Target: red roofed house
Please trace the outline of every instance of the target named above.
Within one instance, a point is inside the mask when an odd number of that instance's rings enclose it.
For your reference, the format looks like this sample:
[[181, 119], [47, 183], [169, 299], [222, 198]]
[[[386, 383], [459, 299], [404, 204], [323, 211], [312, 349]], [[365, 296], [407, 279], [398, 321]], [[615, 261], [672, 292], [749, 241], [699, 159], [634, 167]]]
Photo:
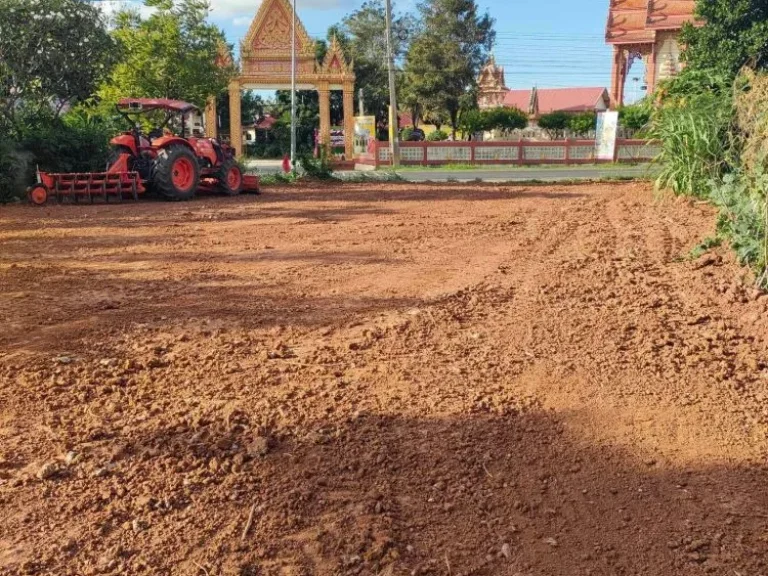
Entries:
[[610, 102], [608, 91], [603, 87], [549, 88], [534, 88], [530, 90], [510, 90], [505, 86], [504, 77], [504, 68], [496, 64], [492, 57], [489, 62], [484, 66], [478, 79], [479, 94], [478, 99], [478, 105], [480, 109], [486, 109], [502, 106], [516, 108], [528, 114], [531, 120], [536, 120], [540, 115], [558, 111], [573, 113], [579, 113], [589, 111], [599, 112], [608, 109]]
[[658, 82], [678, 74], [681, 67], [678, 37], [684, 23], [694, 19], [695, 0], [610, 0], [608, 19], [606, 29], [606, 42], [614, 48], [611, 93], [612, 106], [617, 107], [623, 104], [625, 86], [628, 73], [634, 61], [641, 59], [645, 62], [646, 76], [644, 80], [650, 94]]

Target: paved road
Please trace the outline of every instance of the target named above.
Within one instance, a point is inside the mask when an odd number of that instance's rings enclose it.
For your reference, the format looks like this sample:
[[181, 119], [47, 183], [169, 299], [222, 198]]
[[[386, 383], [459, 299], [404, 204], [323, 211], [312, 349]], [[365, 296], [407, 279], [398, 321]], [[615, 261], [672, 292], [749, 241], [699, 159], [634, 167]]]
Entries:
[[[614, 177], [642, 177], [650, 174], [648, 165], [622, 167], [610, 166], [535, 167], [525, 168], [514, 167], [506, 168], [479, 168], [475, 170], [445, 170], [441, 169], [405, 170], [397, 172], [403, 179], [414, 182], [438, 181], [459, 181], [463, 182], [479, 180], [493, 182], [522, 181], [538, 180], [552, 182], [579, 179], [591, 180]], [[247, 160], [246, 165], [256, 168], [261, 174], [281, 173], [282, 169], [281, 160]], [[354, 178], [358, 172], [348, 171], [340, 171], [335, 174], [341, 177]], [[387, 172], [365, 172], [374, 180], [379, 173], [385, 181]]]
[[648, 176], [652, 173], [647, 165], [641, 166], [630, 166], [619, 168], [612, 166], [607, 168], [593, 167], [584, 168], [580, 167], [527, 168], [497, 169], [455, 170], [428, 169], [424, 170], [406, 170], [398, 172], [401, 177], [412, 182], [439, 181], [455, 180], [460, 181], [469, 181], [480, 180], [493, 182], [522, 181], [536, 180], [553, 182], [578, 179], [585, 179], [590, 180], [615, 177], [641, 177]]

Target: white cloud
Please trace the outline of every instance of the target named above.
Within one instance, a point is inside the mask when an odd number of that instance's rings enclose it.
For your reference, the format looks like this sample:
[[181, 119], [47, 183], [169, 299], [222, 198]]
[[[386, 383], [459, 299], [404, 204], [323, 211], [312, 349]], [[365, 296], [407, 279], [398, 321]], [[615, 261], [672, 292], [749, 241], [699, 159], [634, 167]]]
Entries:
[[97, 3], [97, 4], [110, 20], [118, 11], [130, 8], [138, 10], [142, 18], [146, 18], [154, 12], [154, 8], [151, 8], [144, 5], [143, 1], [137, 0], [103, 0]]
[[[261, 3], [261, 0], [210, 0], [211, 7], [213, 16], [243, 16], [247, 15], [254, 16]], [[301, 15], [302, 9], [322, 9], [345, 8], [353, 4], [352, 0], [298, 0], [297, 12]]]
[[239, 27], [245, 27], [249, 25], [252, 20], [252, 17], [248, 16], [240, 16], [242, 17], [237, 17], [233, 19], [233, 25]]

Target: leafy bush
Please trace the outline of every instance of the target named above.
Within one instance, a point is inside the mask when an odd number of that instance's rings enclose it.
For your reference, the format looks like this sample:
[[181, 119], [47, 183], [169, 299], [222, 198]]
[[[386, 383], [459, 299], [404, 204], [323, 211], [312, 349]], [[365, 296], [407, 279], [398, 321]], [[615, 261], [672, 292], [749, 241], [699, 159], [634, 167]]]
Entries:
[[436, 130], [426, 135], [426, 140], [432, 142], [444, 141], [448, 139], [448, 134], [441, 130]]
[[318, 159], [308, 155], [303, 155], [300, 159], [301, 166], [306, 176], [314, 179], [327, 180], [333, 178], [333, 169], [330, 160], [330, 156], [327, 146], [320, 146]]
[[568, 120], [568, 127], [570, 131], [579, 136], [584, 136], [596, 129], [597, 116], [595, 112], [590, 111], [571, 116]]
[[468, 139], [476, 134], [489, 129], [488, 119], [485, 113], [477, 109], [463, 111], [459, 117], [458, 127]]
[[55, 172], [72, 172], [103, 171], [107, 163], [109, 152], [109, 141], [115, 134], [114, 124], [96, 119], [87, 119], [79, 117], [66, 116], [61, 119], [54, 119], [49, 122], [41, 123], [28, 129], [21, 143], [22, 148], [32, 153], [35, 163], [43, 170]]
[[488, 130], [500, 130], [509, 131], [517, 129], [525, 129], [528, 123], [528, 115], [516, 108], [498, 107], [492, 109], [486, 110], [484, 114], [486, 118], [486, 125]]
[[19, 176], [18, 171], [18, 162], [14, 155], [14, 151], [9, 143], [0, 141], [0, 203], [7, 202], [18, 196], [20, 192], [18, 185]]
[[679, 85], [675, 80], [666, 86], [667, 91], [661, 105], [653, 114], [650, 135], [661, 142], [661, 151], [657, 160], [662, 166], [657, 182], [658, 187], [672, 189], [675, 193], [706, 197], [713, 182], [718, 182], [732, 164], [733, 141], [730, 135], [734, 117], [732, 90], [712, 90], [706, 87], [687, 84], [688, 80], [683, 74]]
[[400, 136], [400, 140], [403, 141], [409, 141], [414, 132], [413, 128], [409, 127], [406, 127], [401, 130]]
[[538, 123], [539, 127], [546, 131], [551, 140], [562, 138], [566, 129], [568, 128], [571, 116], [565, 112], [560, 111], [556, 111], [548, 114], [544, 114], [539, 117]]
[[640, 131], [648, 127], [651, 117], [653, 109], [650, 103], [644, 101], [636, 104], [621, 107], [619, 111], [619, 124], [626, 129], [636, 132]]

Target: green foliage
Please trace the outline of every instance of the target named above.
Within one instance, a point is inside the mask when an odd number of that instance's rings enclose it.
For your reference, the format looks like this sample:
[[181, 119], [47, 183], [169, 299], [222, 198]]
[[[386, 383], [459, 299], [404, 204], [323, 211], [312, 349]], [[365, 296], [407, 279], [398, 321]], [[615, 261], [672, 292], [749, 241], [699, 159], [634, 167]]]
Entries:
[[319, 146], [319, 155], [317, 159], [309, 155], [303, 155], [300, 159], [301, 166], [306, 176], [313, 179], [326, 180], [333, 178], [333, 169], [330, 160], [330, 154], [327, 146]]
[[766, 222], [768, 215], [766, 211], [766, 194], [768, 190], [768, 175], [761, 165], [756, 172], [751, 173], [741, 170], [725, 175], [721, 182], [713, 182], [711, 198], [721, 209], [718, 221], [718, 232], [721, 236], [726, 237], [741, 263], [752, 267], [758, 274], [758, 284], [766, 287], [766, 265], [768, 261], [768, 238]]
[[721, 236], [715, 235], [706, 238], [697, 245], [689, 252], [689, 260], [695, 260], [699, 258], [704, 254], [717, 247], [721, 246], [722, 242]]
[[406, 127], [401, 130], [400, 135], [400, 140], [403, 141], [409, 141], [411, 136], [413, 135], [414, 130], [410, 127]]
[[432, 142], [446, 141], [448, 137], [448, 134], [441, 130], [436, 130], [426, 135], [426, 140]]
[[58, 115], [72, 101], [89, 97], [99, 82], [109, 70], [113, 62], [115, 46], [107, 31], [102, 13], [98, 7], [80, 0], [3, 0], [0, 10], [0, 132], [16, 137], [23, 136], [25, 119]]
[[42, 170], [54, 172], [73, 172], [104, 171], [109, 153], [109, 140], [115, 134], [113, 124], [99, 119], [89, 119], [79, 113], [72, 113], [29, 129], [27, 135], [21, 142], [21, 148], [33, 154], [35, 164]]
[[768, 4], [763, 0], [696, 0], [696, 15], [704, 21], [704, 25], [698, 26], [689, 23], [684, 27], [680, 37], [681, 45], [686, 46], [681, 57], [687, 64], [687, 70], [696, 71], [707, 70], [712, 68], [725, 77], [732, 80], [746, 64], [758, 69], [765, 68], [768, 63]]
[[481, 16], [475, 0], [424, 0], [419, 6], [423, 24], [422, 30], [411, 43], [405, 58], [405, 82], [408, 87], [409, 98], [416, 99], [428, 112], [443, 111], [448, 115], [454, 135], [459, 125], [459, 115], [467, 93], [475, 87], [477, 74], [487, 58], [495, 37], [493, 21], [487, 13]]
[[[250, 90], [246, 90], [241, 93], [241, 124], [244, 125], [254, 123], [256, 118], [262, 116], [265, 112], [265, 103], [261, 96]], [[228, 132], [230, 124], [230, 110], [229, 91], [218, 94], [216, 106], [217, 112], [221, 120], [221, 125], [220, 127], [223, 132]]]
[[[383, 0], [368, 0], [358, 9], [345, 17], [339, 26], [329, 31], [329, 38], [334, 33], [344, 49], [347, 58], [353, 60], [357, 87], [363, 89], [366, 114], [376, 116], [377, 120], [386, 120], [389, 101], [388, 76], [386, 53], [386, 31], [385, 4]], [[418, 27], [412, 15], [394, 13], [392, 24], [393, 56], [397, 62], [402, 58], [410, 42], [413, 32]], [[401, 102], [407, 105], [407, 101], [401, 97]], [[418, 113], [413, 119], [417, 122]]]
[[13, 149], [9, 142], [0, 141], [0, 203], [4, 203], [9, 201], [19, 195], [20, 191], [17, 185], [19, 176], [18, 171], [18, 162]]
[[626, 129], [638, 132], [648, 127], [650, 122], [653, 109], [649, 101], [642, 101], [632, 105], [623, 106], [619, 110], [619, 124]]
[[485, 111], [487, 130], [496, 130], [509, 131], [517, 129], [524, 129], [528, 123], [528, 115], [516, 108], [501, 107], [497, 107]]
[[546, 131], [551, 140], [559, 139], [563, 137], [565, 130], [569, 127], [570, 115], [562, 111], [556, 111], [551, 113], [541, 115], [538, 120], [539, 127]]
[[202, 108], [210, 95], [223, 92], [234, 72], [234, 67], [217, 64], [220, 47], [225, 46], [223, 33], [215, 26], [207, 23], [208, 3], [204, 0], [145, 0], [145, 4], [156, 9], [148, 18], [142, 19], [136, 11], [127, 10], [118, 13], [113, 36], [121, 48], [121, 59], [99, 91], [99, 96], [109, 102], [115, 102], [121, 97], [164, 97], [188, 101]]
[[660, 107], [654, 112], [650, 132], [652, 137], [661, 142], [661, 152], [657, 159], [662, 167], [657, 182], [658, 187], [671, 189], [677, 194], [684, 194], [702, 197], [707, 196], [712, 182], [718, 182], [731, 163], [732, 141], [730, 133], [734, 117], [732, 94], [730, 90], [715, 91], [710, 88], [711, 82], [704, 86], [697, 87], [690, 82], [690, 76], [682, 78], [667, 85], [665, 96]]
[[475, 134], [489, 129], [487, 115], [477, 109], [465, 110], [460, 114], [458, 126], [469, 140]]
[[580, 136], [584, 136], [596, 129], [597, 116], [595, 112], [591, 111], [581, 113], [571, 116], [568, 120], [568, 129], [575, 134]]

